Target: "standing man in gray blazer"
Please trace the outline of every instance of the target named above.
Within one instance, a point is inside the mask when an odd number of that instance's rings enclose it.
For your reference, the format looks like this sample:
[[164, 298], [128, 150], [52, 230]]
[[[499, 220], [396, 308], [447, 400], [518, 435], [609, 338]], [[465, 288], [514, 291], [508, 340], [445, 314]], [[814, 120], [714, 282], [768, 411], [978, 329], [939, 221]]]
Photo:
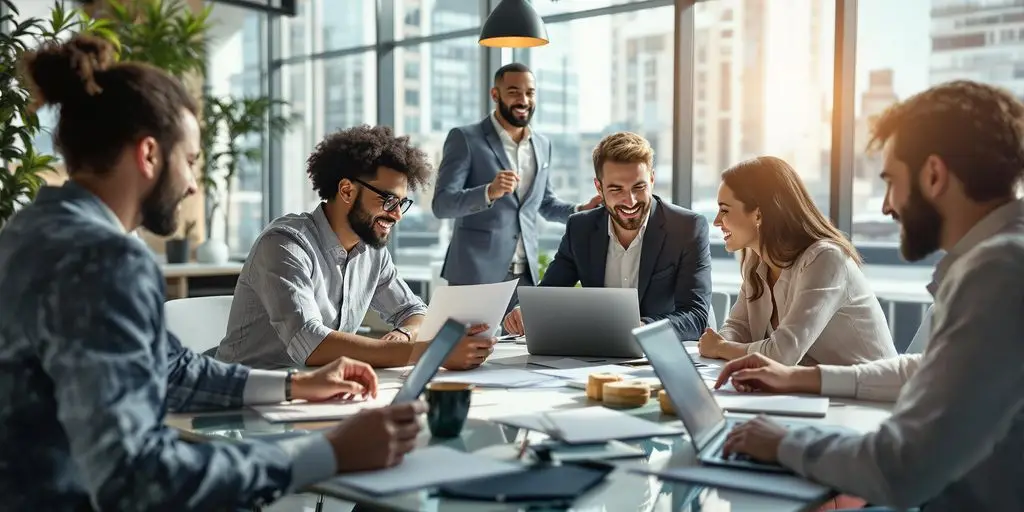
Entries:
[[432, 204], [434, 214], [439, 218], [455, 218], [451, 240], [441, 275], [452, 285], [483, 284], [519, 279], [522, 286], [538, 283], [538, 217], [564, 223], [572, 213], [593, 208], [600, 204], [600, 196], [596, 196], [586, 204], [574, 205], [559, 199], [552, 190], [550, 183], [551, 146], [548, 139], [530, 130], [529, 125], [536, 107], [536, 85], [532, 72], [523, 64], [513, 63], [502, 67], [495, 73], [491, 96], [496, 106], [495, 111], [481, 122], [452, 129], [445, 142]]

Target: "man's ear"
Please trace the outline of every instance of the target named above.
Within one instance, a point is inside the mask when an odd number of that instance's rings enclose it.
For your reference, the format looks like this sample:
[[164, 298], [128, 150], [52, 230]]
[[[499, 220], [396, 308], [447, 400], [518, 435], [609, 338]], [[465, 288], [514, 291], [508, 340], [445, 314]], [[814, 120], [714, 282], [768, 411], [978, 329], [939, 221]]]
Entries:
[[159, 168], [161, 155], [159, 144], [152, 136], [141, 138], [135, 147], [134, 160], [141, 174], [147, 179], [151, 180], [156, 178], [157, 170]]
[[490, 94], [491, 98], [494, 103], [498, 103], [499, 101], [499, 92], [497, 87], [492, 87], [490, 90]]
[[593, 182], [597, 193], [602, 195], [603, 198], [603, 193], [600, 179], [594, 178]]
[[338, 189], [336, 192], [336, 198], [337, 198], [346, 204], [351, 204], [355, 201], [355, 197], [358, 192], [352, 181], [343, 178], [338, 185]]
[[930, 155], [925, 161], [920, 172], [918, 174], [918, 185], [921, 192], [924, 197], [930, 200], [934, 200], [945, 192], [950, 185], [953, 178], [951, 172], [942, 160], [936, 155]]

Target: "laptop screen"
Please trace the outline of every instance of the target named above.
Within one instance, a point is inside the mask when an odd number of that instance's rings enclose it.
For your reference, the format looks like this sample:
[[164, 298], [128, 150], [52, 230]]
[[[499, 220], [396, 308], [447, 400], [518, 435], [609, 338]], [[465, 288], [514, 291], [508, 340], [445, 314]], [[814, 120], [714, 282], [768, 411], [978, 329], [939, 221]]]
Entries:
[[634, 330], [633, 334], [641, 346], [680, 418], [689, 433], [698, 452], [702, 450], [715, 436], [721, 429], [725, 420], [722, 410], [708, 388], [689, 355], [666, 319]]
[[442, 364], [465, 334], [467, 328], [462, 324], [450, 319], [442, 326], [435, 337], [424, 351], [393, 400], [391, 404], [398, 404], [416, 400], [423, 391], [427, 384], [434, 376]]

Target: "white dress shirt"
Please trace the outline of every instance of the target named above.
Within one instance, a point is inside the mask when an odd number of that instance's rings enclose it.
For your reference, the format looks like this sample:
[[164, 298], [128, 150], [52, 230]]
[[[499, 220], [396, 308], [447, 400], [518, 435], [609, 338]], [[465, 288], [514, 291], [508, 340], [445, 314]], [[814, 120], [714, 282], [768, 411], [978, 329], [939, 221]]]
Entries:
[[616, 236], [612, 220], [609, 213], [608, 223], [609, 241], [606, 263], [604, 286], [610, 288], [638, 288], [639, 270], [643, 239], [647, 225], [647, 218], [642, 224], [637, 235], [628, 247], [624, 248]]
[[[757, 270], [757, 278], [761, 280], [765, 292], [757, 300], [749, 301], [744, 298], [752, 295], [752, 285], [744, 281], [740, 295], [719, 333], [727, 340], [747, 344], [747, 353], [758, 352], [784, 364], [826, 364], [847, 365], [873, 361], [897, 355], [884, 314], [876, 297], [858, 265], [833, 242], [822, 240], [810, 245], [789, 269], [783, 269], [772, 291], [767, 284], [768, 266], [762, 261]], [[778, 309], [779, 327], [771, 330], [772, 292]], [[742, 272], [745, 281], [754, 257], [744, 264]]]
[[[536, 173], [536, 161], [530, 129], [525, 127], [523, 139], [517, 143], [499, 122], [497, 118], [498, 112], [493, 112], [490, 118], [495, 130], [498, 134], [509, 162], [519, 177], [519, 184], [515, 192], [520, 200], [524, 198], [534, 180]], [[519, 273], [526, 273], [527, 260], [521, 232], [518, 238], [515, 254], [513, 258], [513, 265], [522, 269]], [[491, 202], [488, 196], [488, 203]]]
[[951, 510], [1024, 510], [1024, 486], [1019, 485], [1024, 466], [1024, 321], [1021, 311], [1024, 298], [1024, 203], [1015, 201], [996, 210], [973, 227], [937, 265], [929, 290], [935, 298], [932, 321], [932, 336], [922, 354], [907, 354], [881, 361], [849, 367], [821, 366], [822, 394], [880, 400], [896, 400], [893, 415], [869, 434], [822, 432], [810, 427], [789, 432], [777, 451], [780, 461], [800, 474], [876, 504], [902, 508], [924, 505], [929, 512]]

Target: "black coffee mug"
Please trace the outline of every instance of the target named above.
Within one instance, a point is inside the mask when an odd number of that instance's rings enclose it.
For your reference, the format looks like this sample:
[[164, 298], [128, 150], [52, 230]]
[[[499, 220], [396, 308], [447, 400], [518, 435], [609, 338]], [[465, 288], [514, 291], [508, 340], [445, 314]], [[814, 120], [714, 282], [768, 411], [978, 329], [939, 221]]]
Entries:
[[451, 438], [459, 436], [467, 419], [471, 403], [471, 396], [474, 388], [472, 384], [452, 382], [432, 382], [427, 385], [425, 393], [429, 409], [427, 415], [428, 425], [433, 437], [444, 438]]

